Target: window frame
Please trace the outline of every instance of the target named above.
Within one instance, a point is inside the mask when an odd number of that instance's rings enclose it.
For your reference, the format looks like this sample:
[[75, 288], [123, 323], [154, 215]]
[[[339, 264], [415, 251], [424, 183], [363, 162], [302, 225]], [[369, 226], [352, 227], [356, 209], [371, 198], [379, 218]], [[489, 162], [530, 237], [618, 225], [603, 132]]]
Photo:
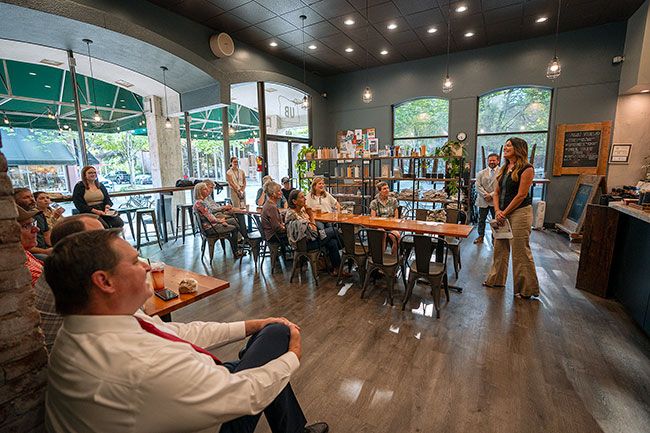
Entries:
[[[449, 139], [450, 109], [450, 99], [442, 98], [434, 96], [419, 96], [417, 97], [411, 98], [391, 105], [391, 138], [394, 145], [396, 141], [402, 140], [425, 139], [434, 139], [445, 138]], [[420, 100], [422, 99], [433, 99], [442, 100], [447, 102], [447, 115], [448, 119], [447, 128], [447, 134], [443, 135], [432, 135], [412, 137], [395, 137], [395, 109], [400, 106], [414, 101]]]

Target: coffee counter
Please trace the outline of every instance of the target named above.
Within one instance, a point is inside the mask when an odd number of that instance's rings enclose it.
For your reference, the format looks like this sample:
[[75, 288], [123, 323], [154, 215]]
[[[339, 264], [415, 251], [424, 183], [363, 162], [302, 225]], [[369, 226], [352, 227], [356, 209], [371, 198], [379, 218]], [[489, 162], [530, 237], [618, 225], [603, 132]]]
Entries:
[[647, 334], [650, 334], [650, 214], [641, 210], [619, 203], [611, 203], [609, 207], [614, 209], [619, 213], [618, 226], [609, 283], [614, 296], [622, 303]]

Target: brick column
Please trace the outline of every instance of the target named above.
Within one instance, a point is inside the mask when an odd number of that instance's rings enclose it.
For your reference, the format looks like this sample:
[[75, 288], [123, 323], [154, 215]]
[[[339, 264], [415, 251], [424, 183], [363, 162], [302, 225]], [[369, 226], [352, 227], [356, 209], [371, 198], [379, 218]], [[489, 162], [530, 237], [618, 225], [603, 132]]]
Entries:
[[43, 430], [47, 356], [42, 333], [39, 327], [40, 317], [34, 306], [34, 291], [31, 286], [31, 276], [25, 265], [25, 255], [20, 242], [20, 228], [15, 219], [17, 215], [13, 198], [13, 188], [7, 173], [7, 161], [4, 155], [0, 152], [0, 432], [34, 432]]

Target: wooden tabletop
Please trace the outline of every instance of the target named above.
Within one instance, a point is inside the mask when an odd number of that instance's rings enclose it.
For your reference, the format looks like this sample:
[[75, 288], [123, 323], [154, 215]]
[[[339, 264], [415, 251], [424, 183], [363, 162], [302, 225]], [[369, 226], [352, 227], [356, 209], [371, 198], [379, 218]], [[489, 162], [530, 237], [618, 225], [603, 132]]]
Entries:
[[315, 216], [316, 221], [329, 222], [344, 222], [371, 228], [379, 228], [389, 230], [393, 230], [452, 237], [467, 238], [473, 229], [470, 225], [446, 223], [403, 219], [376, 217], [362, 215], [344, 214], [325, 213]]
[[150, 316], [158, 315], [163, 316], [206, 297], [222, 291], [230, 286], [229, 282], [212, 277], [195, 273], [169, 265], [165, 265], [165, 287], [177, 293], [179, 292], [178, 285], [183, 278], [194, 278], [198, 283], [198, 289], [197, 293], [191, 294], [180, 294], [178, 298], [175, 298], [169, 301], [164, 301], [155, 295], [148, 299], [144, 306], [144, 312]]

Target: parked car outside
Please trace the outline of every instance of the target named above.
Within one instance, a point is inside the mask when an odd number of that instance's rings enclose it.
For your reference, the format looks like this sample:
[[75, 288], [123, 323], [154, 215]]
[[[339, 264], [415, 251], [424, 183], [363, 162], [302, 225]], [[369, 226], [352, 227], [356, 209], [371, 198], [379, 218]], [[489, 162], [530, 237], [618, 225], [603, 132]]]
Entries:
[[114, 189], [114, 184], [111, 180], [99, 175], [98, 177], [98, 181], [104, 185], [107, 190], [109, 190], [109, 191]]
[[118, 170], [116, 171], [111, 173], [107, 175], [107, 178], [118, 184], [127, 184], [131, 182], [131, 179], [130, 174], [123, 170]]
[[146, 185], [154, 184], [153, 183], [151, 175], [147, 174], [143, 174], [135, 176], [135, 184]]

